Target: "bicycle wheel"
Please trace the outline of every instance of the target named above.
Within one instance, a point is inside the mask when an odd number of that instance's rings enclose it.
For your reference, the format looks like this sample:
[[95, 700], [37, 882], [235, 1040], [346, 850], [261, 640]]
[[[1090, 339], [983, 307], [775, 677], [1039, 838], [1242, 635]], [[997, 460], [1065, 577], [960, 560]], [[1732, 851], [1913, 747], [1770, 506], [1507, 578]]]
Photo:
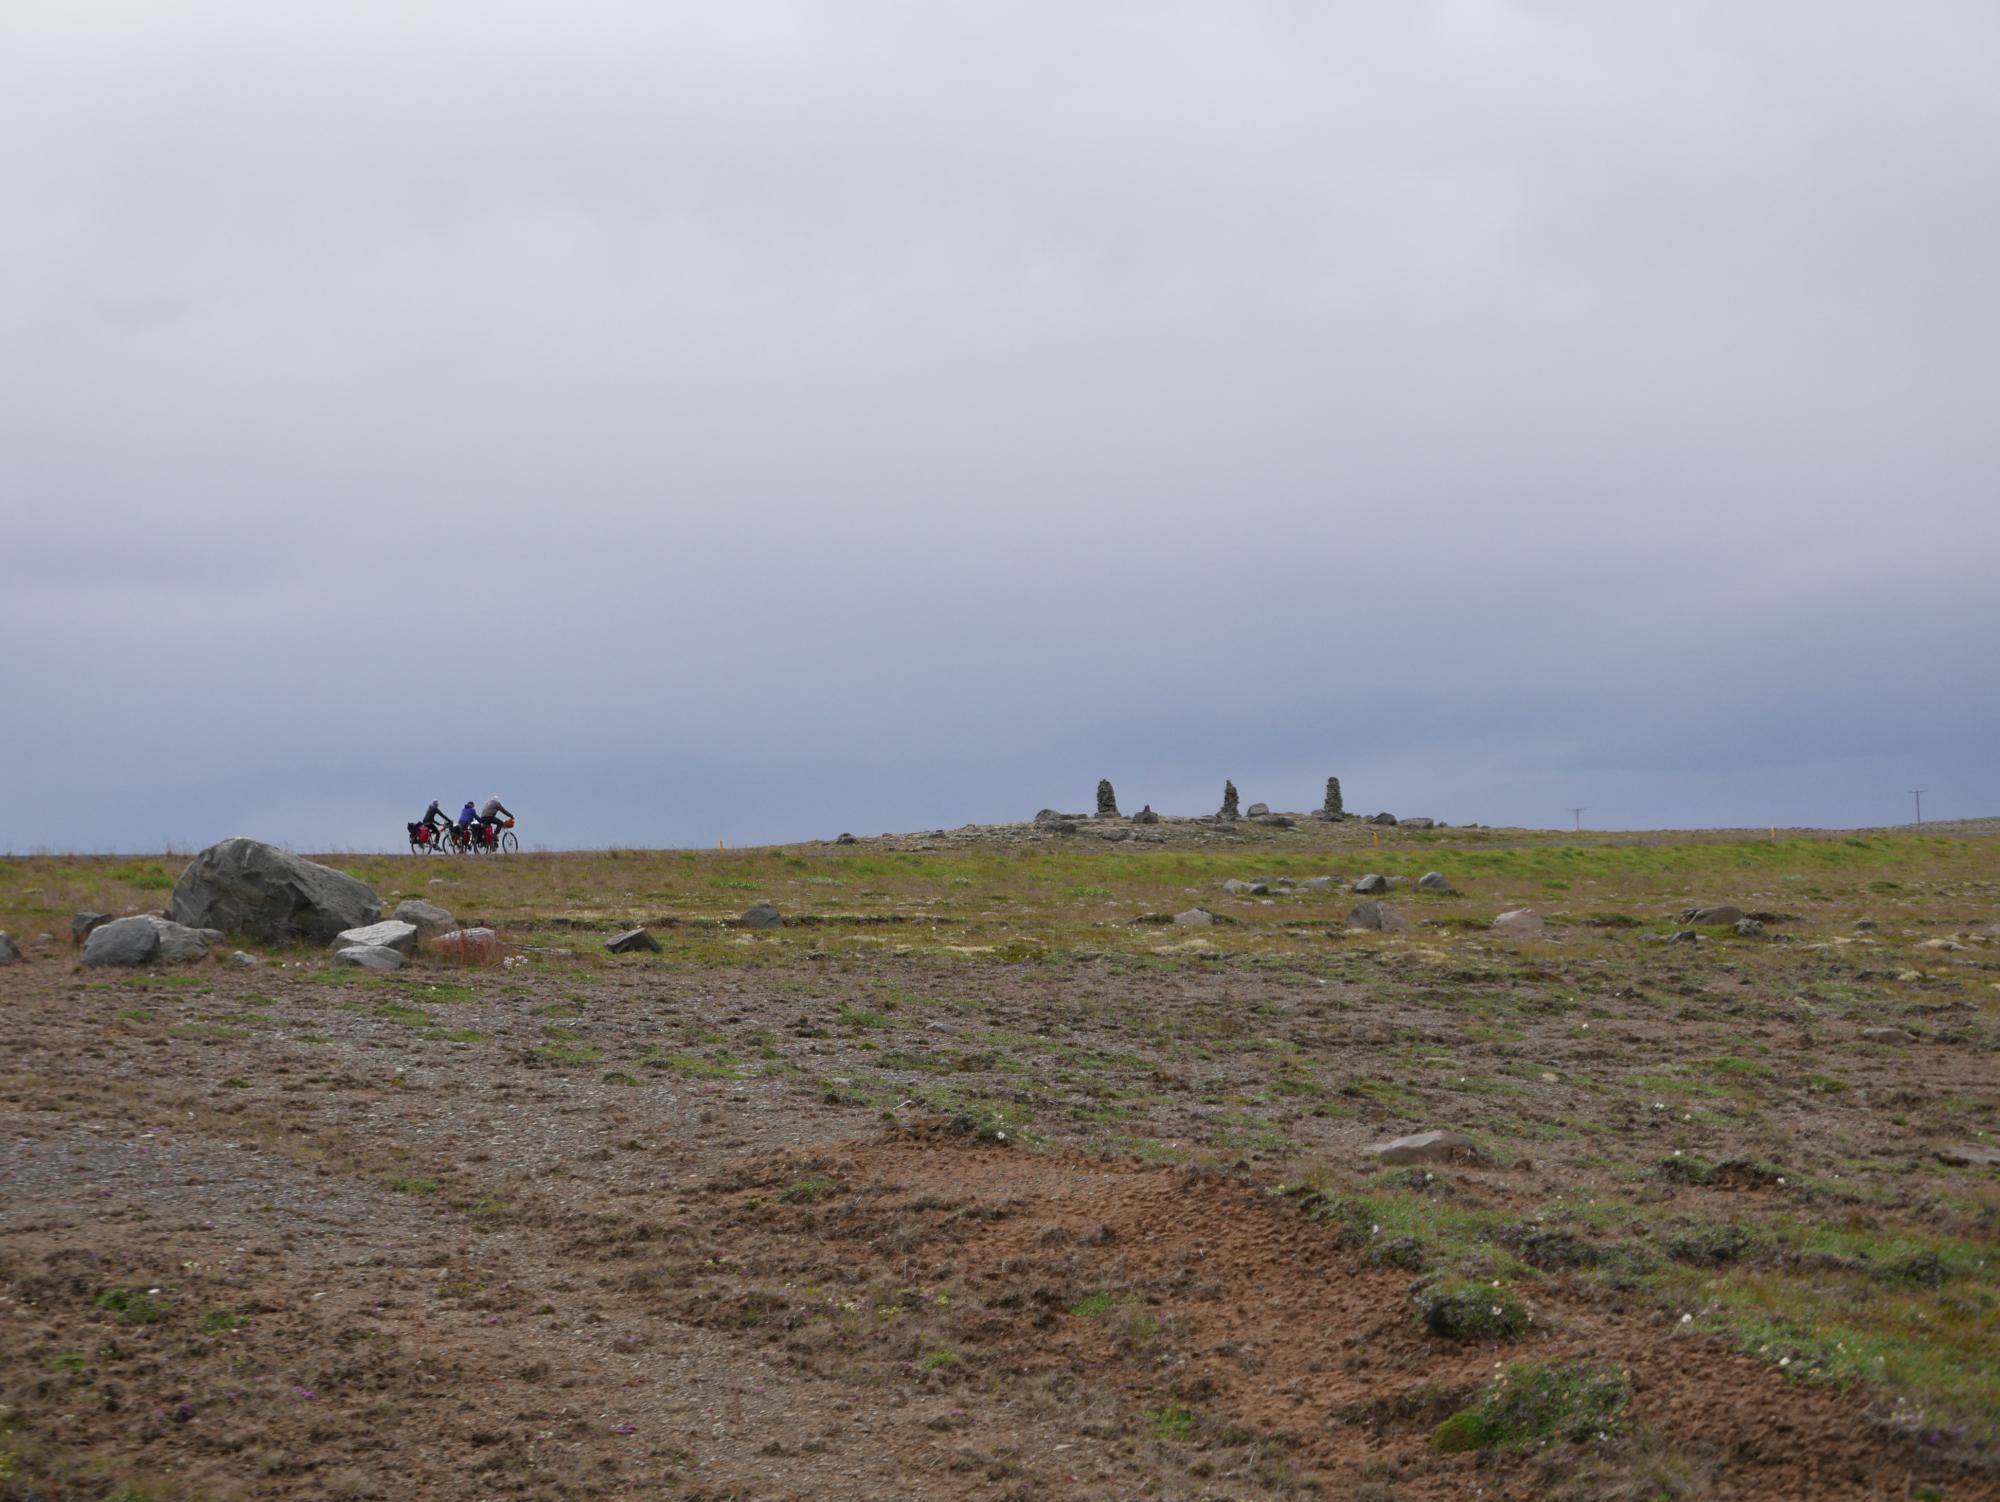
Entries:
[[502, 833], [500, 837], [499, 848], [502, 853], [518, 853], [518, 840], [515, 834], [510, 830]]

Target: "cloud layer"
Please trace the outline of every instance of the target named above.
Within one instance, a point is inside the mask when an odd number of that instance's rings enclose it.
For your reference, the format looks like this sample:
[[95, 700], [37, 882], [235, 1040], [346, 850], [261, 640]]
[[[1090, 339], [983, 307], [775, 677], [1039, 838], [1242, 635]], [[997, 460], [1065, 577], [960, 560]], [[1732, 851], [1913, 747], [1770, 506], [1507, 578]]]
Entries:
[[391, 844], [428, 799], [502, 794], [535, 844], [748, 842], [1020, 817], [1114, 778], [1126, 803], [1207, 810], [1229, 775], [1250, 799], [1309, 808], [1332, 773], [1355, 804], [1471, 822], [1618, 826], [1892, 822], [1924, 786], [1927, 815], [1993, 813], [2000, 451], [2000, 23], [1989, 6], [1686, 5], [1658, 15], [1566, 4], [692, 4], [64, 4], [0, 15], [0, 656], [0, 848], [148, 848], [250, 832], [315, 848]]

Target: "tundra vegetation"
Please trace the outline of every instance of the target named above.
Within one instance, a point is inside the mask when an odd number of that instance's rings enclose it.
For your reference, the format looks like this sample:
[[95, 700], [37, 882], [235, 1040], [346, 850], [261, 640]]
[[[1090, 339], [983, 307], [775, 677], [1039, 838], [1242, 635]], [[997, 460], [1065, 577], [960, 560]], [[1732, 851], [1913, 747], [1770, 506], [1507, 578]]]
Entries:
[[[1673, 1498], [1870, 1495], [2000, 1498], [2000, 853], [1992, 833], [1567, 835], [1313, 823], [1117, 843], [1075, 835], [895, 839], [715, 852], [613, 850], [485, 859], [320, 856], [395, 900], [421, 896], [500, 934], [507, 965], [456, 967], [422, 949], [395, 973], [335, 969], [325, 948], [251, 946], [267, 965], [82, 969], [67, 936], [72, 913], [157, 911], [185, 856], [0, 859], [0, 921], [26, 958], [0, 971], [7, 1044], [0, 1079], [0, 1498], [809, 1496], [1430, 1498], [1468, 1494]], [[1431, 1128], [1465, 1134], [1477, 1149], [1442, 1162], [1386, 1163], [1363, 1148]], [[1407, 933], [1350, 929], [1350, 882], [1381, 873]], [[1680, 913], [1726, 902], [1764, 926], [1683, 928]], [[608, 955], [605, 938], [641, 924], [662, 951]], [[1529, 938], [1494, 931], [1493, 916], [1527, 907], [1546, 922]], [[733, 921], [755, 900], [775, 903], [786, 926], [751, 932]]]

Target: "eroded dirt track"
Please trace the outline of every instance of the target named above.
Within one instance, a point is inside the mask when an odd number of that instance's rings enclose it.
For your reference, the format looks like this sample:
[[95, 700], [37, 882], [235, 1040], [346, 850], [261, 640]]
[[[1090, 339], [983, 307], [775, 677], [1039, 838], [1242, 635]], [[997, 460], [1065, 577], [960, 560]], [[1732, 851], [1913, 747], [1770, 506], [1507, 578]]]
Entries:
[[[44, 961], [4, 980], [16, 1044], [0, 1086], [6, 1200], [0, 1210], [0, 1381], [22, 1466], [7, 1497], [101, 1497], [123, 1484], [150, 1496], [862, 1498], [1216, 1496], [1540, 1496], [1561, 1480], [1534, 1461], [1437, 1456], [1428, 1437], [1505, 1359], [1588, 1354], [1631, 1371], [1636, 1417], [1700, 1461], [1702, 1497], [1907, 1497], [1921, 1478], [1944, 1474], [1951, 1499], [2000, 1496], [1992, 1479], [1951, 1470], [1871, 1420], [1863, 1393], [1799, 1384], [1637, 1300], [1624, 1307], [1550, 1276], [1531, 1292], [1532, 1331], [1509, 1345], [1438, 1341], [1411, 1314], [1412, 1272], [1382, 1263], [1365, 1231], [1307, 1217], [1255, 1152], [1196, 1167], [1002, 1141], [991, 1120], [950, 1120], [915, 1100], [861, 1101], [817, 1018], [869, 998], [877, 980], [473, 978], [480, 995], [442, 1020], [478, 1023], [477, 1045], [394, 1013], [419, 993], [356, 991], [304, 975], [199, 973], [193, 984], [135, 988]], [[1119, 1008], [1230, 1006], [1260, 1029], [1311, 1028], [1321, 984], [1120, 979], [1064, 1002], [998, 966], [980, 979], [977, 1024], [1107, 1046]], [[612, 1083], [624, 1043], [666, 1048], [709, 1026], [765, 1038], [775, 1062], [820, 1064], [738, 1079], [683, 1063], [646, 1079]], [[1157, 1079], [1168, 1130], [1203, 1125], [1202, 1097], [1242, 1088], [1230, 1065], [1158, 1040], [1130, 1066]], [[1454, 1174], [1456, 1194], [1497, 1209], [1526, 1208], [1547, 1191], [1546, 1170], [1502, 1162]], [[1366, 1077], [1369, 1030], [1349, 1027], [1344, 1068]], [[973, 1026], [949, 1008], [916, 1025], [937, 1037]], [[1377, 1127], [1333, 1117], [1329, 1127], [1359, 1139]]]

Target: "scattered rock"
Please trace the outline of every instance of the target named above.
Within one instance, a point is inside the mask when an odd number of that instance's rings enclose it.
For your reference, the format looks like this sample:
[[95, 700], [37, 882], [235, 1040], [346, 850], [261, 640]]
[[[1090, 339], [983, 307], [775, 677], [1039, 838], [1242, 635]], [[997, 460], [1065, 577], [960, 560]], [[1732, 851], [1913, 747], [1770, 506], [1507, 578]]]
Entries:
[[1529, 909], [1508, 910], [1493, 919], [1493, 928], [1518, 936], [1527, 937], [1540, 935], [1544, 930], [1545, 925], [1541, 914]]
[[1346, 916], [1347, 927], [1391, 933], [1403, 933], [1408, 931], [1408, 920], [1397, 910], [1385, 903], [1379, 901], [1359, 904]]
[[1873, 1026], [1860, 1029], [1859, 1035], [1863, 1040], [1885, 1044], [1905, 1044], [1917, 1041], [1916, 1035], [1902, 1028], [1893, 1026]]
[[2000, 1167], [2000, 1148], [1976, 1143], [1962, 1143], [1936, 1149], [1935, 1156], [1939, 1161], [1952, 1166], [1981, 1167]]
[[1695, 931], [1690, 929], [1675, 932], [1665, 942], [1671, 945], [1698, 945], [1701, 941], [1701, 936]]
[[419, 937], [419, 929], [414, 922], [392, 919], [367, 926], [343, 931], [334, 941], [336, 948], [359, 947], [387, 947], [406, 957], [414, 951]]
[[173, 962], [193, 961], [206, 958], [212, 946], [224, 938], [220, 931], [212, 928], [193, 928], [153, 915], [145, 915], [145, 920], [155, 926], [160, 942], [155, 958], [162, 961]]
[[0, 967], [22, 962], [21, 950], [9, 934], [0, 930]]
[[403, 956], [395, 950], [385, 946], [371, 945], [353, 945], [338, 950], [333, 958], [335, 964], [377, 971], [391, 971], [399, 968], [403, 962]]
[[611, 953], [620, 954], [644, 951], [656, 953], [662, 952], [662, 945], [643, 927], [638, 927], [620, 934], [607, 941], [605, 947]]
[[1255, 816], [1254, 821], [1261, 826], [1267, 827], [1288, 829], [1296, 827], [1296, 820], [1286, 814], [1266, 812]]
[[1733, 925], [1733, 930], [1740, 938], [1760, 938], [1765, 936], [1765, 926], [1761, 921], [1747, 916], [1736, 921]]
[[1332, 890], [1338, 879], [1331, 876], [1319, 876], [1301, 880], [1295, 884], [1295, 890], [1302, 893], [1324, 894]]
[[1247, 811], [1247, 817], [1254, 819], [1261, 817], [1272, 812], [1267, 804], [1259, 802], [1251, 804]]
[[1440, 1130], [1431, 1130], [1364, 1147], [1362, 1151], [1385, 1165], [1398, 1166], [1413, 1164], [1483, 1161], [1484, 1156], [1471, 1138], [1459, 1133]]
[[491, 928], [475, 927], [438, 935], [427, 941], [427, 950], [435, 958], [468, 965], [491, 963], [498, 955], [498, 936]]
[[744, 912], [739, 920], [740, 926], [759, 931], [775, 929], [784, 927], [784, 921], [776, 906], [766, 901], [755, 904]]
[[1371, 874], [1365, 875], [1353, 884], [1351, 890], [1358, 894], [1368, 895], [1382, 893], [1389, 890], [1389, 880], [1380, 874]]
[[1061, 835], [1075, 835], [1078, 831], [1078, 826], [1075, 821], [1061, 817], [1045, 820], [1038, 815], [1035, 826], [1046, 832]]
[[1938, 938], [1923, 941], [1919, 947], [1934, 950], [1949, 952], [1957, 952], [1965, 950], [1967, 946], [1954, 940]]
[[1120, 828], [1100, 831], [1100, 839], [1111, 842], [1123, 842], [1132, 838], [1132, 831]]
[[1450, 893], [1454, 890], [1445, 876], [1437, 872], [1429, 872], [1422, 876], [1417, 883], [1418, 890], [1436, 893]]
[[1728, 926], [1736, 924], [1746, 916], [1741, 909], [1732, 905], [1718, 905], [1687, 910], [1680, 914], [1677, 921], [1684, 926]]
[[199, 853], [183, 872], [174, 889], [167, 915], [192, 927], [211, 927], [276, 943], [304, 939], [327, 943], [344, 930], [370, 925], [380, 918], [383, 904], [367, 885], [344, 873], [305, 860], [261, 842], [241, 837], [226, 840]]
[[1375, 815], [1365, 821], [1375, 825], [1394, 826], [1399, 822], [1393, 814], [1384, 811]]
[[1114, 818], [1119, 816], [1113, 785], [1108, 779], [1101, 779], [1096, 789], [1096, 818]]
[[1874, 932], [1879, 926], [1875, 920], [1864, 918], [1855, 922], [1853, 927], [1856, 931], [1867, 932]]
[[104, 913], [87, 911], [77, 913], [72, 920], [72, 943], [81, 944], [95, 928], [111, 920], [112, 915]]
[[1325, 797], [1321, 809], [1317, 811], [1317, 817], [1330, 821], [1337, 821], [1345, 818], [1339, 778], [1331, 776], [1327, 779]]
[[1239, 794], [1232, 781], [1226, 780], [1222, 804], [1217, 816], [1220, 820], [1234, 822], [1239, 816]]
[[1152, 825], [1160, 822], [1160, 817], [1148, 804], [1131, 817], [1131, 821], [1136, 824]]
[[98, 926], [90, 934], [84, 946], [82, 961], [85, 965], [135, 966], [145, 964], [153, 958], [160, 945], [160, 933], [146, 917], [139, 916], [112, 920]]
[[1211, 927], [1215, 921], [1214, 914], [1198, 907], [1175, 915], [1173, 921], [1176, 925], [1186, 927]]
[[233, 952], [225, 962], [229, 968], [248, 969], [265, 968], [268, 962], [260, 956], [239, 949]]
[[460, 927], [458, 920], [442, 907], [420, 899], [406, 899], [399, 903], [392, 916], [396, 920], [413, 925], [420, 939], [427, 939], [438, 934], [454, 931]]
[[850, 832], [844, 832], [836, 838], [834, 843], [838, 845], [853, 845], [858, 843], [857, 838]]
[[1411, 817], [1401, 820], [1401, 828], [1417, 830], [1429, 830], [1438, 826], [1434, 819], [1426, 817]]

